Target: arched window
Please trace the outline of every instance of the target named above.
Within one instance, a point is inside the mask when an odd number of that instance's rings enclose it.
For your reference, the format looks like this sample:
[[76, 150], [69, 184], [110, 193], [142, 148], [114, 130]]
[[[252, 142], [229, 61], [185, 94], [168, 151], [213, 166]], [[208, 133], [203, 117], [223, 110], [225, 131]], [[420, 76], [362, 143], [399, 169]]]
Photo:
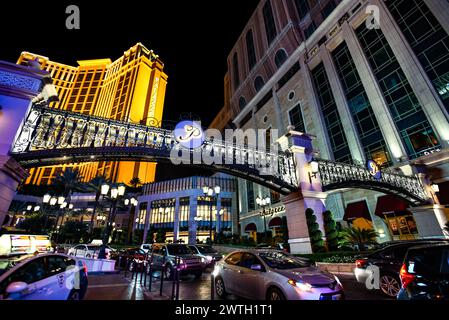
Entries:
[[275, 63], [278, 69], [279, 68], [285, 63], [285, 62], [288, 58], [286, 51], [283, 49], [281, 49], [277, 51], [275, 55]]
[[240, 97], [239, 102], [239, 106], [240, 110], [243, 110], [247, 103], [246, 104], [246, 99], [244, 97]]
[[263, 78], [260, 76], [259, 76], [255, 79], [254, 84], [254, 85], [256, 92], [258, 92], [262, 89], [265, 84]]
[[249, 30], [246, 35], [246, 43], [247, 47], [248, 63], [249, 71], [251, 71], [255, 65], [256, 63], [256, 56], [254, 42], [253, 34], [252, 30]]
[[233, 64], [234, 80], [233, 78], [234, 85], [234, 89], [236, 90], [240, 84], [239, 70], [238, 57], [237, 52], [235, 52], [233, 58]]

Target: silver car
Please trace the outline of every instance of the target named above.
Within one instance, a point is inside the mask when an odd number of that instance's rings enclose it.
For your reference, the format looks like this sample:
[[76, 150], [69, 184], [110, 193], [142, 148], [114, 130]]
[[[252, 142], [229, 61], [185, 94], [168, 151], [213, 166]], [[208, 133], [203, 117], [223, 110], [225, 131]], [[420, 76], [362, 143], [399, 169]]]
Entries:
[[230, 254], [216, 264], [213, 274], [215, 278], [215, 290], [217, 295], [222, 298], [229, 294], [233, 294], [240, 297], [259, 300], [344, 300], [343, 287], [337, 277], [329, 273], [324, 272], [313, 266], [309, 260], [293, 256], [280, 251], [268, 250], [249, 250], [247, 251], [237, 251]]

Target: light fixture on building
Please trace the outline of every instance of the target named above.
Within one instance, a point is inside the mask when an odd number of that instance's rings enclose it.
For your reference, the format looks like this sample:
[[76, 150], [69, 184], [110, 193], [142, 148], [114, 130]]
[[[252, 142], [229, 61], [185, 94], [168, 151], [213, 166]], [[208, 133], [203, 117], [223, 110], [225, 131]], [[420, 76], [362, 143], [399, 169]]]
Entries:
[[31, 211], [32, 209], [32, 205], [28, 205], [27, 207], [27, 211]]
[[111, 194], [111, 198], [113, 199], [117, 199], [119, 192], [118, 188], [114, 187], [110, 190]]
[[124, 201], [124, 205], [127, 206], [129, 205], [130, 201], [129, 199], [125, 199]]
[[49, 202], [50, 205], [53, 206], [57, 204], [58, 199], [56, 197], [52, 197]]
[[131, 205], [136, 206], [138, 205], [138, 200], [134, 198], [131, 198], [130, 202], [131, 200]]
[[101, 187], [101, 194], [105, 196], [106, 195], [108, 194], [110, 187], [108, 184], [103, 184]]
[[69, 210], [71, 210], [75, 207], [74, 206], [73, 204], [69, 204], [68, 206]]
[[36, 212], [40, 210], [40, 206], [36, 206], [35, 208], [34, 206], [34, 211]]
[[258, 197], [256, 198], [256, 202], [259, 206], [264, 207], [265, 207], [271, 203], [271, 198], [267, 196], [268, 197], [262, 198]]
[[316, 160], [312, 160], [309, 164], [310, 164], [310, 169], [311, 169], [309, 173], [308, 172], [309, 177], [309, 181], [311, 185], [312, 183], [312, 178], [316, 178], [319, 171], [319, 164]]
[[119, 185], [118, 188], [118, 196], [124, 196], [126, 189], [127, 188], [123, 185]]
[[433, 191], [436, 193], [440, 192], [439, 187], [439, 185], [437, 184], [432, 184], [431, 186]]
[[51, 196], [50, 194], [45, 194], [43, 197], [43, 203], [48, 204], [50, 202]]
[[62, 202], [64, 203], [60, 204], [60, 208], [63, 209], [67, 207], [67, 203], [66, 202]]
[[65, 197], [61, 196], [59, 196], [57, 200], [57, 204], [60, 205], [62, 205], [65, 201]]

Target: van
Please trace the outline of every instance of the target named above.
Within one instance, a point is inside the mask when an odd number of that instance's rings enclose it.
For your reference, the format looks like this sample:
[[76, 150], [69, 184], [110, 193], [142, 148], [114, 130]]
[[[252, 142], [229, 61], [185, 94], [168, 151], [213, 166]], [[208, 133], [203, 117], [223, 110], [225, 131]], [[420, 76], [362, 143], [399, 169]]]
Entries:
[[33, 254], [37, 252], [42, 253], [50, 252], [52, 248], [51, 242], [48, 235], [31, 235], [9, 234], [5, 234], [0, 237], [0, 256], [5, 256], [23, 254]]

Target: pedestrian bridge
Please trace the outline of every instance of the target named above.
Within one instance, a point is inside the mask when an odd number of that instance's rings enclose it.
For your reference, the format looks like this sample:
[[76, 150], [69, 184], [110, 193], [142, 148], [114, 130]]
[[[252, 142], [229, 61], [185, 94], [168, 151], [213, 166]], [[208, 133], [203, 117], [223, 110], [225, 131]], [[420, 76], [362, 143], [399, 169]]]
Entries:
[[[201, 167], [230, 174], [259, 184], [286, 195], [305, 187], [303, 182], [297, 180], [297, 172], [308, 170], [310, 166], [297, 160], [294, 153], [288, 151], [272, 153], [223, 141], [214, 140], [206, 138], [201, 147], [188, 149], [181, 146], [175, 138], [174, 130], [161, 129], [156, 121], [152, 126], [142, 125], [54, 109], [45, 106], [33, 105], [17, 134], [10, 153], [24, 168], [63, 164], [98, 161], [128, 161], [173, 162], [173, 155], [187, 152], [191, 159], [200, 159], [204, 152], [213, 156], [214, 162], [194, 161], [182, 165]], [[380, 179], [374, 178], [366, 167], [323, 160], [318, 160], [318, 174], [323, 192], [329, 192], [353, 188], [374, 190], [394, 195], [407, 201], [413, 206], [419, 206], [428, 202], [428, 196], [422, 183], [418, 177], [405, 175], [401, 173], [383, 173]]]

